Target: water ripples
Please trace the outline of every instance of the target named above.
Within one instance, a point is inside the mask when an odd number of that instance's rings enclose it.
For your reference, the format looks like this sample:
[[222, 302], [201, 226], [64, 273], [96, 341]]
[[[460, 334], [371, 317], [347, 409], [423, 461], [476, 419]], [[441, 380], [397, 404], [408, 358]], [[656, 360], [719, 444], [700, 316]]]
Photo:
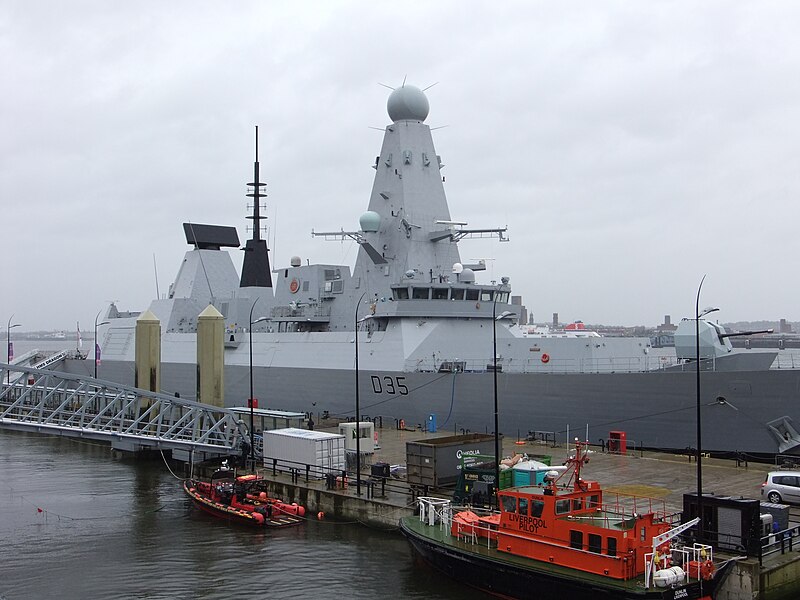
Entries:
[[414, 563], [409, 546], [401, 535], [375, 531], [358, 525], [311, 520], [305, 525], [289, 529], [257, 531], [218, 520], [194, 508], [162, 461], [115, 460], [108, 447], [66, 439], [0, 430], [0, 465], [3, 475], [0, 493], [0, 600], [17, 600], [48, 597], [94, 599], [224, 599], [242, 596], [269, 598], [346, 598], [372, 600], [380, 596], [443, 599], [486, 597]]

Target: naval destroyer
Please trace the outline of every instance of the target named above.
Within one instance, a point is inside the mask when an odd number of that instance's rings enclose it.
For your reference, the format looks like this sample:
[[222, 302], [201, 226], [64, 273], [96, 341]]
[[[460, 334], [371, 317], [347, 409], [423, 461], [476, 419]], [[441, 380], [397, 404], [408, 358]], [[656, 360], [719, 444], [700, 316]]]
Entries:
[[[390, 93], [383, 144], [372, 166], [376, 171], [367, 209], [360, 217], [358, 230], [314, 233], [321, 238], [352, 239], [359, 245], [355, 265], [304, 264], [296, 257], [287, 265], [271, 268], [266, 240], [261, 238], [265, 184], [260, 181], [257, 142], [254, 178], [246, 194], [252, 199], [252, 238], [246, 241], [240, 277], [226, 248], [241, 246], [235, 227], [183, 224], [189, 249], [166, 297], [154, 300], [148, 309], [161, 323], [161, 390], [188, 398], [197, 398], [197, 316], [211, 304], [224, 316], [224, 402], [230, 406], [245, 406], [249, 397], [251, 345], [255, 394], [262, 407], [326, 414], [342, 419], [354, 417], [354, 348], [360, 353], [358, 376], [362, 416], [415, 425], [435, 422], [445, 430], [494, 431], [494, 384], [496, 380], [501, 433], [551, 440], [577, 435], [593, 443], [623, 431], [628, 445], [683, 450], [694, 445], [696, 404], [695, 320], [684, 322], [676, 337], [677, 361], [654, 355], [648, 338], [602, 337], [588, 334], [530, 335], [516, 325], [522, 307], [511, 303], [509, 278], [479, 284], [484, 264], [464, 264], [457, 245], [463, 238], [495, 236], [507, 240], [505, 228], [472, 228], [452, 220], [444, 191], [441, 158], [436, 152], [428, 124], [429, 103], [423, 91], [407, 84]], [[736, 352], [718, 324], [700, 320], [702, 397], [704, 451], [758, 454], [800, 453], [798, 394], [800, 390], [800, 370], [774, 368], [775, 352]], [[101, 379], [134, 385], [136, 312], [122, 312], [112, 303], [104, 314], [97, 341], [102, 349]], [[65, 370], [87, 375], [90, 361], [66, 360]]]

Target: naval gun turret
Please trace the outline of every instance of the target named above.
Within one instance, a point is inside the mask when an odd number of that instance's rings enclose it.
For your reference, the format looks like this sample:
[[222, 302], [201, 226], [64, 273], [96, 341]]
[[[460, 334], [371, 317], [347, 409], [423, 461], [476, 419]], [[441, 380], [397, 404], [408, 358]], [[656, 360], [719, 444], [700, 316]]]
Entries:
[[[717, 359], [732, 353], [733, 347], [729, 338], [733, 337], [746, 336], [764, 333], [772, 333], [773, 329], [736, 332], [727, 332], [723, 326], [708, 320], [701, 318], [697, 326], [700, 341], [699, 352], [700, 359]], [[696, 325], [695, 319], [682, 319], [677, 328], [674, 336], [675, 342], [676, 355], [679, 360], [692, 361], [697, 360]]]

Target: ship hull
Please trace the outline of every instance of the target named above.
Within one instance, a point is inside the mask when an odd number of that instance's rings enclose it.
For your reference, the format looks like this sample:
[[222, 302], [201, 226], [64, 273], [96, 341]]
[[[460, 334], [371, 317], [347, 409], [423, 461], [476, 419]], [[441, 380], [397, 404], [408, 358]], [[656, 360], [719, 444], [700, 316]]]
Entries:
[[661, 600], [713, 598], [719, 583], [723, 578], [721, 573], [711, 581], [695, 582], [673, 589], [645, 588], [629, 582], [618, 582], [566, 569], [550, 568], [546, 565], [535, 566], [534, 562], [517, 559], [507, 559], [498, 552], [481, 546], [471, 551], [462, 543], [449, 543], [425, 535], [407, 518], [400, 521], [401, 531], [409, 541], [415, 553], [428, 564], [448, 577], [496, 596], [507, 598], [568, 598], [572, 600], [609, 600], [644, 599]]
[[[696, 373], [665, 370], [641, 373], [559, 374], [497, 373], [497, 391], [501, 434], [524, 437], [530, 432], [539, 432], [536, 437], [546, 442], [588, 437], [591, 443], [606, 442], [611, 431], [625, 431], [629, 451], [641, 447], [683, 452], [696, 445]], [[800, 382], [800, 370], [767, 370], [743, 372], [702, 372], [701, 412], [703, 421], [703, 450], [720, 455], [771, 456], [781, 452], [796, 453], [798, 449], [776, 435], [774, 422], [793, 419]], [[406, 426], [427, 426], [433, 414], [438, 429], [449, 431], [494, 432], [494, 373], [435, 373], [364, 369], [359, 372], [360, 410], [362, 418], [381, 418], [384, 427], [395, 427], [402, 418]], [[343, 419], [354, 416], [354, 369], [332, 369], [253, 366], [254, 391], [261, 407], [329, 415]], [[162, 391], [191, 399], [196, 398], [196, 367], [192, 363], [164, 362], [161, 370]], [[249, 366], [225, 365], [225, 401], [227, 406], [244, 406], [249, 395]], [[132, 385], [135, 373], [132, 361], [106, 361], [100, 368], [99, 378]], [[85, 375], [92, 366], [86, 361], [68, 361], [65, 367], [69, 372]]]

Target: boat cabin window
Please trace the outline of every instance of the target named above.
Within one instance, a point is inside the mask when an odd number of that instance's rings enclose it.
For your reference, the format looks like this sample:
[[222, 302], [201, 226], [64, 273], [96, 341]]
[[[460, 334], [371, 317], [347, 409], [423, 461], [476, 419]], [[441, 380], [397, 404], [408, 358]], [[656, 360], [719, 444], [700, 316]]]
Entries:
[[570, 547], [576, 549], [583, 550], [583, 532], [575, 530], [570, 530]]
[[476, 302], [479, 298], [479, 290], [477, 289], [467, 289], [466, 292], [466, 300], [470, 301], [472, 300], [476, 300]]
[[572, 500], [572, 510], [575, 511], [579, 511], [583, 508], [582, 507], [583, 498], [576, 498]]
[[413, 292], [412, 299], [429, 299], [430, 288], [426, 288], [414, 287]]
[[544, 506], [544, 502], [541, 500], [532, 499], [530, 505], [530, 517], [541, 517], [543, 510]]
[[509, 294], [508, 292], [497, 292], [497, 301], [500, 303], [507, 303]]
[[518, 511], [520, 515], [528, 515], [528, 499], [526, 498], [519, 498], [519, 500], [518, 504], [519, 510]]
[[433, 292], [432, 297], [434, 299], [447, 299], [449, 290], [448, 288], [433, 288]]
[[608, 549], [607, 554], [610, 556], [617, 556], [617, 539], [613, 537], [607, 537], [607, 543]]
[[460, 301], [465, 299], [465, 292], [466, 290], [462, 288], [455, 288], [457, 289], [452, 289], [451, 296], [452, 300], [458, 300]]
[[570, 512], [570, 506], [571, 504], [569, 499], [556, 500], [556, 514], [564, 514]]
[[409, 298], [408, 288], [394, 288], [393, 291], [393, 296], [395, 300], [405, 300]]
[[588, 501], [587, 508], [599, 508], [600, 506], [600, 502], [599, 495], [593, 495], [589, 497]]
[[481, 290], [481, 301], [484, 302], [491, 302], [493, 298], [493, 294], [494, 290]]
[[590, 533], [588, 536], [588, 548], [589, 552], [600, 554], [602, 551], [602, 537], [599, 535]]
[[502, 508], [504, 512], [516, 512], [517, 506], [516, 497], [512, 496], [502, 496]]

